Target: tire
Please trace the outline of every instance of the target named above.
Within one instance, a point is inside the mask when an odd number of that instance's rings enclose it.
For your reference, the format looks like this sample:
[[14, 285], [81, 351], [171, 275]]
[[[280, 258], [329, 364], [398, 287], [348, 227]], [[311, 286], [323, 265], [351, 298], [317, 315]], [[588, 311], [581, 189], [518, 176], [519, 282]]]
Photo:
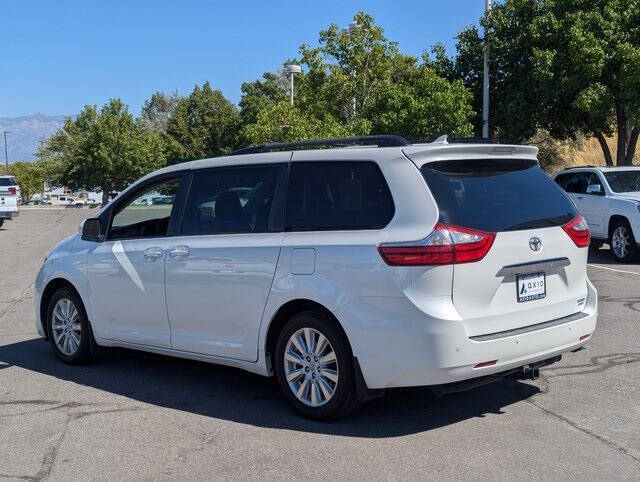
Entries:
[[593, 240], [593, 238], [590, 244], [589, 249], [593, 251], [597, 251], [603, 246], [603, 242], [602, 242], [598, 240]]
[[0, 226], [1, 228], [4, 222], [4, 219], [0, 219]]
[[47, 309], [47, 327], [50, 343], [55, 354], [62, 362], [75, 365], [86, 363], [92, 358], [94, 341], [89, 322], [82, 302], [74, 291], [67, 287], [62, 287], [55, 292], [49, 302]]
[[[360, 403], [356, 395], [353, 356], [348, 340], [333, 317], [317, 311], [306, 311], [294, 315], [284, 326], [278, 338], [276, 346], [274, 371], [280, 388], [285, 397], [299, 413], [308, 418], [319, 420], [333, 420], [347, 415], [359, 408]], [[318, 350], [308, 351], [307, 337]], [[320, 363], [323, 357], [329, 360], [324, 366]], [[335, 362], [331, 361], [334, 353]], [[302, 357], [303, 350], [307, 356]], [[323, 336], [327, 343], [322, 342]], [[314, 352], [319, 364], [314, 358]], [[318, 346], [321, 342], [323, 347]]]
[[638, 246], [628, 221], [626, 220], [616, 220], [611, 228], [609, 243], [611, 247], [611, 252], [615, 260], [621, 263], [628, 263], [634, 261], [638, 255]]

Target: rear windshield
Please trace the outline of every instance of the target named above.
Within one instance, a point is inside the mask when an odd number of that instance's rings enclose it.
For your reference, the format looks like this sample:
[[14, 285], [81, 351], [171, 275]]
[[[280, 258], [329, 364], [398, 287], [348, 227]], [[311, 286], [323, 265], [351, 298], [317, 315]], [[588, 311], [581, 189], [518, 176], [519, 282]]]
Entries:
[[4, 177], [0, 177], [0, 186], [11, 186], [15, 185], [15, 180], [14, 178]]
[[439, 161], [426, 164], [420, 169], [438, 205], [442, 222], [491, 232], [510, 231], [557, 226], [564, 224], [578, 215], [573, 204], [563, 190], [559, 187], [532, 161], [510, 160], [462, 160], [458, 161]]
[[608, 171], [604, 173], [604, 175], [612, 191], [619, 193], [640, 191], [640, 171], [636, 170], [619, 170], [617, 171]]

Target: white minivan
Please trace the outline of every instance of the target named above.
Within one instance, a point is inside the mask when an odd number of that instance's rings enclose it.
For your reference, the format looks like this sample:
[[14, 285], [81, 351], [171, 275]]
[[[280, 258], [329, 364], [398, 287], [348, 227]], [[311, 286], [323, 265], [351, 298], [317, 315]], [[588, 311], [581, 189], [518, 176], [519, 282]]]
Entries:
[[[442, 392], [466, 388], [515, 371], [533, 371], [586, 344], [596, 327], [597, 295], [585, 272], [590, 232], [568, 197], [538, 166], [536, 147], [448, 142], [445, 137], [431, 143], [411, 143], [393, 135], [259, 145], [224, 157], [189, 162], [160, 169], [133, 184], [48, 255], [35, 282], [36, 327], [64, 363], [87, 362], [97, 346], [118, 346], [239, 367], [266, 376], [275, 376], [284, 396], [305, 416], [321, 419], [335, 418], [353, 411], [364, 401], [392, 387], [431, 386]], [[140, 203], [140, 199], [166, 199], [166, 203]]]

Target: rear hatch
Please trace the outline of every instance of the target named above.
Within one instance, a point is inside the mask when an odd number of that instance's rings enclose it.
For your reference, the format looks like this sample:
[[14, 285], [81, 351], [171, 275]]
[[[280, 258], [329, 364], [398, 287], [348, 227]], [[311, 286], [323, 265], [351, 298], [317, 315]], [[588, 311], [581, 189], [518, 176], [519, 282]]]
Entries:
[[15, 178], [11, 177], [0, 177], [0, 219], [8, 219], [14, 216], [18, 212], [17, 201], [17, 190]]
[[4, 177], [0, 177], [0, 195], [4, 196], [17, 195], [17, 185], [14, 177], [2, 176]]
[[477, 159], [428, 162], [421, 167], [421, 171], [438, 205], [442, 225], [485, 233], [494, 241], [481, 259], [464, 262], [455, 262], [452, 295], [454, 305], [464, 322], [469, 337], [502, 332], [568, 316], [580, 311], [585, 304], [587, 292], [586, 271], [588, 232], [584, 224], [576, 225], [581, 219], [570, 199], [539, 167], [532, 159]]

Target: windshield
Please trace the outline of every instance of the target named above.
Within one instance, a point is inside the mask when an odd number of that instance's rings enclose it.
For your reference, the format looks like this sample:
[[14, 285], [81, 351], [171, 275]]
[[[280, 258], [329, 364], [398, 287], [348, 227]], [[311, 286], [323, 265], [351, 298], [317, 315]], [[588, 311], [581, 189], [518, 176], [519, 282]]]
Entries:
[[578, 215], [568, 196], [538, 166], [535, 162], [516, 160], [462, 160], [458, 161], [441, 161], [424, 164], [421, 171], [439, 207], [441, 222], [491, 232], [511, 231], [558, 226], [566, 223]]
[[633, 192], [640, 191], [640, 170], [618, 170], [605, 172], [604, 175], [612, 191], [616, 193]]

